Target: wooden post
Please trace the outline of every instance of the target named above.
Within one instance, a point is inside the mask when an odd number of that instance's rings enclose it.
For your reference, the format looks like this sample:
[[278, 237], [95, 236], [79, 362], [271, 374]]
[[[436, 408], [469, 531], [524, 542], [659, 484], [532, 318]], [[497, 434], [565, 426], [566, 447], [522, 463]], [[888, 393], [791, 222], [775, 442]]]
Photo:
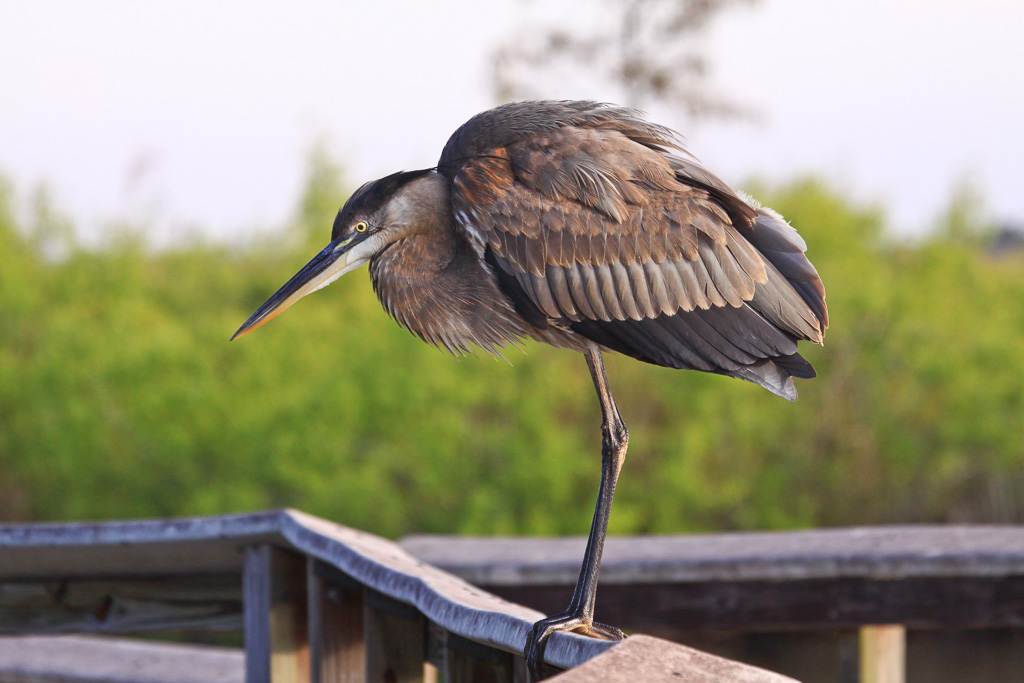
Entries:
[[296, 683], [309, 680], [309, 652], [307, 626], [306, 567], [304, 561], [299, 557], [268, 545], [247, 548], [243, 574], [243, 601], [247, 683]]
[[367, 590], [364, 594], [364, 627], [366, 654], [366, 682], [371, 683], [418, 683], [424, 681], [426, 654], [426, 627], [424, 618], [419, 611], [408, 605]]
[[307, 558], [310, 652], [310, 683], [363, 683], [366, 679], [366, 653], [363, 628], [363, 604], [362, 591], [359, 585], [332, 567], [312, 558]]
[[901, 625], [872, 625], [861, 627], [860, 632], [860, 683], [905, 683], [905, 627]]

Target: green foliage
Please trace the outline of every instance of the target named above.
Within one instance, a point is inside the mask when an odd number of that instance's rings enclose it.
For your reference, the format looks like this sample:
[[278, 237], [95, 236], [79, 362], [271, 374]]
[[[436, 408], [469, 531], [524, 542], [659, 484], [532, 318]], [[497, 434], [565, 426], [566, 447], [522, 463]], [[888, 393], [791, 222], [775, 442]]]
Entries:
[[[454, 359], [415, 340], [385, 317], [363, 272], [348, 276], [250, 336], [229, 344], [228, 337], [247, 316], [326, 242], [334, 212], [343, 200], [339, 170], [318, 157], [295, 225], [283, 234], [242, 246], [193, 245], [154, 252], [138, 240], [116, 240], [98, 250], [84, 249], [68, 236], [66, 224], [40, 195], [28, 220], [15, 220], [10, 189], [0, 189], [0, 520], [132, 517], [218, 513], [289, 505], [390, 537], [412, 532], [568, 534], [586, 531], [597, 487], [600, 443], [599, 414], [585, 365], [578, 355], [526, 343], [527, 354], [509, 348], [510, 365], [484, 356]], [[826, 283], [832, 323], [825, 347], [805, 349], [821, 377], [799, 383], [802, 399], [791, 405], [747, 383], [609, 358], [609, 374], [633, 438], [611, 523], [616, 533], [950, 520], [1023, 522], [1024, 510], [1014, 493], [1024, 486], [1024, 454], [1017, 432], [1024, 405], [1024, 263], [1020, 255], [994, 258], [954, 229], [916, 246], [885, 244], [881, 214], [851, 206], [826, 187], [808, 181], [758, 194], [798, 226]], [[960, 201], [946, 225], [972, 225]]]

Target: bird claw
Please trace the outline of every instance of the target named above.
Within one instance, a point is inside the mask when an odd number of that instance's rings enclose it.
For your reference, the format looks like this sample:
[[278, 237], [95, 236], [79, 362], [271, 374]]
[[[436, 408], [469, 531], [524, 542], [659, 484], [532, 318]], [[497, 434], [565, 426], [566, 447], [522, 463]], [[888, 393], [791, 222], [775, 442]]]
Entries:
[[585, 634], [589, 636], [611, 641], [621, 641], [627, 637], [625, 633], [619, 628], [595, 622], [594, 622]]
[[529, 671], [531, 681], [539, 681], [544, 679], [544, 654], [548, 640], [553, 633], [560, 631], [570, 631], [605, 640], [618, 641], [627, 637], [621, 629], [592, 621], [579, 612], [567, 611], [535, 622], [528, 637], [524, 653]]

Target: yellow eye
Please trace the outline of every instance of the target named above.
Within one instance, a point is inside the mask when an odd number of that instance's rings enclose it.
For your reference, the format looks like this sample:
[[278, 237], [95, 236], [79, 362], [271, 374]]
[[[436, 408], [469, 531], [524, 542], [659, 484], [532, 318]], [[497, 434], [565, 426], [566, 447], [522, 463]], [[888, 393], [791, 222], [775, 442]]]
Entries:
[[368, 228], [367, 222], [363, 221], [359, 221], [354, 227], [357, 232], [361, 233], [365, 232]]

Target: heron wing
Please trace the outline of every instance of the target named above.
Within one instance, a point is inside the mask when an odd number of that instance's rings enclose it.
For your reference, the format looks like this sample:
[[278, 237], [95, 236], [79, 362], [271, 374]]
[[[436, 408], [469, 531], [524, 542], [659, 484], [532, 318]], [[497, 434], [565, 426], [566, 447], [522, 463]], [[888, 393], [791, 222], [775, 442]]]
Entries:
[[[785, 384], [789, 374], [814, 376], [812, 368], [795, 353], [797, 339], [821, 340], [826, 322], [823, 290], [798, 235], [774, 213], [750, 205], [693, 160], [669, 152], [678, 145], [661, 130], [640, 127], [625, 113], [609, 120], [598, 117], [530, 130], [500, 145], [482, 148], [481, 136], [459, 129], [466, 143], [446, 146], [440, 169], [452, 178], [452, 205], [457, 220], [489, 262], [524, 316], [537, 326], [553, 319], [612, 349], [658, 364], [743, 376], [757, 367], [786, 374], [776, 384]], [[769, 380], [745, 378], [769, 386]], [[788, 395], [781, 385], [771, 390]]]

